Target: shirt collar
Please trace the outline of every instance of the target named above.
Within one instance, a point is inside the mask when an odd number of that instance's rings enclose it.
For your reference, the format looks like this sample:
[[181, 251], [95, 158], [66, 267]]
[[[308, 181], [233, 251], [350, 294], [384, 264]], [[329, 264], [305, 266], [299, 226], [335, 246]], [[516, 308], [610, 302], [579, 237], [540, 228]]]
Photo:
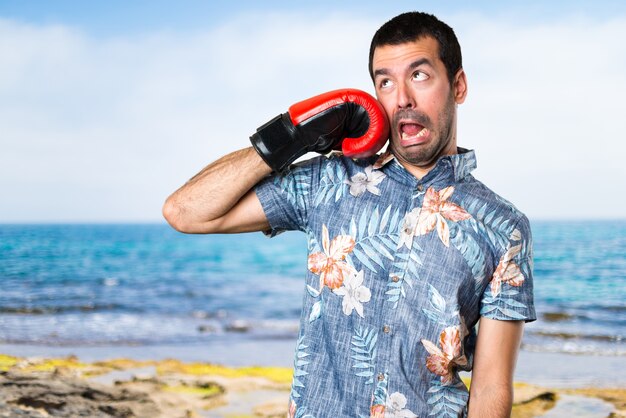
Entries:
[[[457, 154], [449, 155], [439, 158], [434, 168], [427, 173], [420, 181], [423, 183], [450, 178], [457, 182], [461, 180], [472, 172], [477, 166], [475, 152], [461, 147], [457, 147]], [[388, 147], [386, 151], [380, 155], [374, 164], [374, 169], [379, 169], [386, 167], [395, 171], [400, 170], [413, 177], [399, 162]]]

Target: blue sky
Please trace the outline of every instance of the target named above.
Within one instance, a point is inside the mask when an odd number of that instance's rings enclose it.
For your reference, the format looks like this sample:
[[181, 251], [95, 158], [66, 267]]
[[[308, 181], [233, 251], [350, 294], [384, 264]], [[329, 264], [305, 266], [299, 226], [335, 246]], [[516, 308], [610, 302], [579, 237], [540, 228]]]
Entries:
[[622, 138], [626, 125], [621, 102], [626, 93], [626, 1], [433, 2], [316, 1], [307, 3], [268, 1], [211, 2], [119, 1], [97, 2], [0, 1], [0, 187], [3, 191], [0, 222], [88, 222], [161, 221], [160, 208], [165, 197], [209, 162], [230, 151], [247, 146], [250, 133], [273, 116], [286, 110], [291, 103], [334, 88], [351, 87], [372, 91], [366, 68], [369, 39], [378, 26], [398, 13], [416, 8], [434, 13], [454, 27], [461, 42], [470, 89], [468, 99], [459, 109], [459, 145], [477, 150], [479, 168], [475, 175], [527, 213], [531, 219], [624, 218], [626, 165], [618, 159], [626, 150]]
[[163, 0], [141, 1], [116, 0], [91, 2], [60, 0], [56, 1], [36, 0], [29, 1], [17, 0], [1, 0], [0, 13], [3, 17], [38, 24], [68, 24], [94, 34], [107, 35], [123, 33], [137, 33], [156, 30], [199, 30], [242, 14], [261, 14], [268, 11], [293, 12], [302, 12], [320, 15], [342, 12], [356, 17], [371, 16], [391, 17], [399, 12], [416, 9], [433, 13], [454, 13], [477, 12], [492, 16], [512, 17], [535, 21], [553, 18], [569, 14], [576, 14], [604, 18], [624, 13], [626, 4], [619, 0], [590, 1], [586, 0], [558, 0], [494, 1], [490, 0], [458, 1], [445, 0], [435, 1], [416, 1], [396, 0], [392, 2], [350, 0], [346, 1], [322, 0], [303, 2], [267, 0], [216, 1], [186, 0], [176, 2]]
[[620, 0], [589, 1], [585, 0], [558, 0], [496, 1], [488, 0], [460, 1], [444, 0], [425, 2], [398, 0], [391, 2], [348, 0], [318, 0], [314, 2], [241, 0], [236, 2], [224, 1], [185, 0], [176, 2], [164, 0], [125, 0], [98, 1], [60, 0], [56, 1], [36, 0], [1, 0], [0, 5], [0, 16], [37, 25], [60, 24], [72, 26], [96, 36], [107, 36], [123, 34], [139, 34], [148, 31], [187, 31], [202, 30], [207, 27], [243, 14], [255, 15], [274, 10], [284, 13], [305, 13], [314, 19], [340, 12], [356, 17], [380, 16], [383, 20], [403, 11], [420, 10], [439, 14], [462, 13], [479, 13], [493, 17], [512, 18], [521, 23], [557, 19], [565, 15], [581, 15], [601, 19], [623, 14], [626, 10], [626, 3]]

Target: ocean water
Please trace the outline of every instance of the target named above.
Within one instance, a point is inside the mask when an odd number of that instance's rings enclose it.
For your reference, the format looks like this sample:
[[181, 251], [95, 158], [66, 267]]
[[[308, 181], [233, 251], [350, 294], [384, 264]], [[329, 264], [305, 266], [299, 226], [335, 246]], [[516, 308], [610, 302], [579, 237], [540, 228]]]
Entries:
[[[303, 277], [306, 266], [306, 242], [303, 234], [292, 232], [269, 240], [261, 234], [203, 236], [179, 234], [164, 224], [96, 225], [0, 225], [0, 344], [64, 346], [199, 344], [221, 338], [260, 340], [295, 339], [303, 293]], [[535, 297], [538, 320], [526, 327], [523, 345], [531, 351], [626, 355], [626, 221], [582, 222], [532, 222], [535, 250]]]
[[526, 326], [524, 345], [527, 350], [592, 354], [605, 354], [626, 355], [626, 221], [531, 222], [534, 241], [534, 252], [535, 302], [539, 320]]

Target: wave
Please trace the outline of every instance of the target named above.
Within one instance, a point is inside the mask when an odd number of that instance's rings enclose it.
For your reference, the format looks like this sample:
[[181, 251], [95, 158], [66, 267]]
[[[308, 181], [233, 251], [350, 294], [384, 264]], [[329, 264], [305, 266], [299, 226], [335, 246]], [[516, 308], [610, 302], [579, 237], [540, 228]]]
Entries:
[[14, 306], [16, 307], [6, 306], [0, 307], [0, 314], [27, 315], [50, 315], [67, 313], [86, 312], [117, 311], [121, 310], [128, 311], [141, 312], [144, 310], [137, 309], [114, 303], [110, 303], [106, 304], [84, 304], [80, 305], [58, 306]]
[[575, 329], [567, 330], [559, 329], [553, 330], [539, 329], [541, 330], [526, 329], [522, 344], [522, 348], [528, 351], [592, 355], [626, 356], [626, 337], [620, 333], [612, 333], [611, 329], [600, 330], [596, 329], [592, 330], [577, 326]]
[[615, 306], [603, 306], [599, 307], [599, 309], [606, 310], [612, 312], [626, 312], [626, 306], [621, 305], [617, 305]]
[[580, 340], [601, 341], [613, 343], [626, 342], [626, 338], [624, 336], [620, 335], [592, 334], [575, 333], [559, 331], [528, 331], [527, 333], [533, 336], [554, 338], [564, 340]]
[[544, 310], [539, 307], [542, 322], [551, 323], [584, 322], [595, 324], [613, 324], [618, 327], [623, 325], [626, 318], [626, 306], [620, 305], [571, 305], [569, 306], [562, 306], [555, 310]]
[[529, 343], [523, 343], [521, 347], [523, 350], [540, 353], [560, 353], [580, 355], [603, 356], [626, 356], [626, 347], [622, 346], [606, 345], [583, 345], [570, 342], [563, 344], [547, 344], [543, 343], [539, 344]]

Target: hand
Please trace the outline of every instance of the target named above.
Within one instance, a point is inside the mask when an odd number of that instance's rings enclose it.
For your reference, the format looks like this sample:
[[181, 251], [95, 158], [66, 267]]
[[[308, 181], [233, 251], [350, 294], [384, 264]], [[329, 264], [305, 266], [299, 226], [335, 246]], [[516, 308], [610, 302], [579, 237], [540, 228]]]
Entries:
[[292, 105], [287, 113], [279, 115], [258, 129], [250, 138], [253, 146], [266, 163], [277, 173], [283, 173], [291, 163], [304, 154], [312, 151], [324, 154], [340, 148], [347, 157], [362, 158], [373, 155], [382, 148], [388, 138], [389, 124], [383, 108], [375, 98], [365, 92], [354, 89], [343, 89], [329, 92]]

